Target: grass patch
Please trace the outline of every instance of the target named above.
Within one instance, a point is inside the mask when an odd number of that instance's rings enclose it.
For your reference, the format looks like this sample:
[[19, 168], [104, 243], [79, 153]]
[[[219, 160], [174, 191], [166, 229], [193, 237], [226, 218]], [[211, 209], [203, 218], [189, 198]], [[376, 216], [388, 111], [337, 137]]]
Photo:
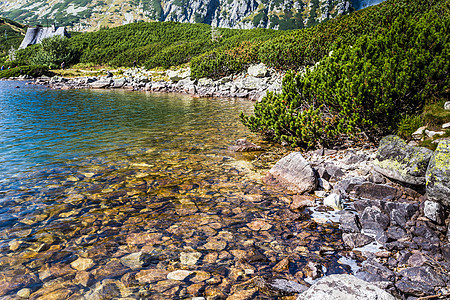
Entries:
[[424, 123], [431, 127], [439, 127], [443, 124], [450, 122], [450, 111], [444, 109], [444, 105], [445, 101], [443, 100], [435, 103], [429, 104], [426, 105], [424, 109], [423, 116]]

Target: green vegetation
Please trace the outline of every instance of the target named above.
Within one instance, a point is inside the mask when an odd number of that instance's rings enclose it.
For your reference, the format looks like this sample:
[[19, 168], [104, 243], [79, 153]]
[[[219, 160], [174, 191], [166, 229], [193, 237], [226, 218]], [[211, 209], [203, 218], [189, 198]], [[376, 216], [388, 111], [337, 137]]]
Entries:
[[412, 8], [420, 5], [422, 1], [413, 1], [401, 3], [387, 1], [386, 5], [404, 6], [404, 13], [388, 18], [383, 18], [382, 27], [375, 27], [372, 34], [362, 34], [352, 43], [337, 42], [333, 46], [333, 54], [321, 60], [314, 70], [303, 74], [290, 74], [284, 78], [282, 94], [277, 95], [269, 94], [259, 103], [255, 104], [255, 114], [251, 116], [241, 115], [242, 121], [253, 131], [259, 132], [276, 141], [287, 143], [292, 146], [313, 147], [319, 144], [334, 144], [346, 137], [365, 137], [373, 141], [384, 135], [405, 128], [398, 128], [399, 120], [402, 127], [409, 121], [402, 120], [402, 114], [411, 115], [420, 114], [427, 103], [443, 99], [448, 99], [450, 62], [450, 14], [449, 1], [434, 1], [433, 6], [424, 5], [428, 12], [418, 15]]
[[9, 55], [9, 50], [12, 48], [17, 49], [19, 46], [24, 36], [26, 30], [25, 26], [10, 20], [0, 17], [0, 63], [4, 64], [4, 62], [8, 59]]
[[60, 66], [62, 62], [69, 63], [73, 62], [75, 58], [75, 52], [69, 46], [69, 39], [59, 36], [55, 36], [55, 37], [43, 39], [41, 43], [33, 47], [34, 51], [35, 51], [34, 55], [30, 57], [30, 61], [32, 65], [46, 65], [52, 68], [56, 68]]
[[38, 77], [44, 75], [50, 76], [52, 74], [47, 66], [41, 66], [43, 65], [39, 66], [20, 66], [11, 68], [6, 70], [0, 71], [0, 78], [3, 78], [18, 77], [22, 75], [28, 75], [34, 77]]
[[402, 116], [398, 124], [397, 129], [397, 135], [406, 140], [410, 140], [412, 133], [414, 133], [418, 128], [423, 126], [423, 118], [419, 115], [406, 115]]

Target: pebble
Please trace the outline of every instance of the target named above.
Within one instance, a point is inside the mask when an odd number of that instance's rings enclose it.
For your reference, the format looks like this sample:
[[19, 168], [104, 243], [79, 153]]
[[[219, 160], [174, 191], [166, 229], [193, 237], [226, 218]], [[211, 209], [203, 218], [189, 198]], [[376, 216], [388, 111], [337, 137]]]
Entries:
[[200, 252], [190, 252], [186, 253], [182, 253], [180, 254], [180, 258], [181, 264], [186, 265], [195, 265], [198, 261], [202, 255]]
[[28, 288], [24, 288], [22, 289], [17, 292], [17, 296], [21, 298], [29, 298], [29, 297], [31, 294], [31, 290]]
[[172, 272], [171, 271], [168, 275], [167, 273], [167, 279], [174, 280], [182, 281], [189, 276], [194, 273], [193, 271], [183, 270], [177, 270]]
[[83, 271], [89, 269], [94, 266], [94, 263], [92, 259], [88, 258], [78, 258], [78, 259], [72, 262], [71, 264], [72, 268], [73, 268], [79, 271]]

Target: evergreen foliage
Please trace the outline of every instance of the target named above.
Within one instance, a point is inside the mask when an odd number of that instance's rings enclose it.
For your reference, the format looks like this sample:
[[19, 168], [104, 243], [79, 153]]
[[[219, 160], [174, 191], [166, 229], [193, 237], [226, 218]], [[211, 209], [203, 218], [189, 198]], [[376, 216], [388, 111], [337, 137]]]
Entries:
[[36, 65], [34, 66], [22, 66], [12, 67], [12, 68], [1, 71], [0, 72], [0, 78], [5, 78], [18, 77], [22, 75], [28, 75], [34, 77], [38, 77], [43, 75], [47, 75], [47, 76], [51, 75], [51, 74], [48, 67], [46, 66], [40, 65]]
[[372, 140], [396, 130], [402, 114], [411, 115], [420, 113], [427, 102], [448, 97], [450, 64], [450, 16], [449, 1], [435, 1], [435, 5], [420, 17], [414, 14], [400, 14], [389, 22], [384, 22], [383, 30], [370, 34], [360, 35], [353, 44], [336, 43], [330, 56], [325, 57], [314, 69], [303, 74], [290, 73], [284, 80], [282, 93], [278, 95], [269, 94], [259, 103], [255, 104], [255, 114], [251, 116], [241, 115], [242, 121], [253, 131], [259, 132], [276, 141], [285, 142], [293, 146], [312, 147], [322, 144], [336, 143], [342, 137], [362, 134]]
[[41, 43], [27, 48], [23, 51], [18, 51], [18, 61], [22, 62], [25, 61], [32, 65], [44, 65], [48, 66], [52, 68], [56, 68], [60, 66], [62, 62], [69, 64], [75, 61], [76, 55], [76, 51], [70, 47], [70, 43], [69, 39], [59, 36], [54, 36], [54, 37], [43, 39]]

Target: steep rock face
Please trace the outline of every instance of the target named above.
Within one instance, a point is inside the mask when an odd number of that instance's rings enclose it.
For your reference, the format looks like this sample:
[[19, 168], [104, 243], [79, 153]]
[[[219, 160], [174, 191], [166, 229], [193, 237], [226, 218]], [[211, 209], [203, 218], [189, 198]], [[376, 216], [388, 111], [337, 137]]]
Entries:
[[[171, 21], [193, 23], [204, 23], [219, 27], [230, 28], [255, 28], [294, 29], [308, 27], [341, 14], [345, 14], [352, 10], [351, 0], [117, 0], [111, 3], [100, 0], [71, 0], [69, 5], [65, 0], [1, 0], [0, 5], [0, 15], [31, 25], [50, 23], [56, 22], [60, 26], [72, 26], [74, 30], [96, 30], [102, 27], [112, 27], [138, 21]], [[360, 6], [361, 0], [355, 0], [354, 5]]]

